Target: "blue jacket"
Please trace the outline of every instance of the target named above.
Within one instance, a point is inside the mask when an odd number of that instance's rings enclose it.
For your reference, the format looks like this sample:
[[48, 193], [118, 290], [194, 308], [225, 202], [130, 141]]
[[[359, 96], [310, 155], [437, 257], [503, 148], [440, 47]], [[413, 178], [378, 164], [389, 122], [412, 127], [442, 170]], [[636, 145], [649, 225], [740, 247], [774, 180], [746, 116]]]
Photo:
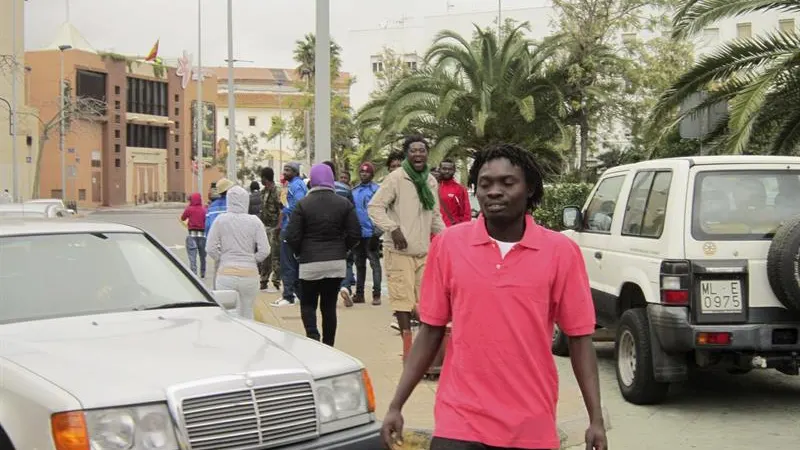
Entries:
[[227, 197], [223, 196], [216, 199], [212, 201], [208, 208], [205, 223], [205, 233], [207, 237], [213, 224], [213, 223], [220, 214], [227, 212]]
[[373, 182], [365, 184], [360, 184], [353, 188], [352, 193], [358, 219], [361, 226], [362, 238], [371, 238], [377, 231], [368, 214], [367, 207], [372, 198], [379, 189], [379, 185]]
[[335, 181], [334, 185], [336, 194], [346, 198], [352, 203], [354, 203], [354, 197], [353, 199], [352, 189], [347, 184], [337, 181]]
[[308, 189], [305, 182], [301, 178], [296, 176], [286, 185], [287, 193], [287, 205], [283, 207], [282, 211], [283, 213], [283, 218], [281, 224], [281, 229], [284, 230], [289, 221], [291, 214], [300, 200], [306, 196]]

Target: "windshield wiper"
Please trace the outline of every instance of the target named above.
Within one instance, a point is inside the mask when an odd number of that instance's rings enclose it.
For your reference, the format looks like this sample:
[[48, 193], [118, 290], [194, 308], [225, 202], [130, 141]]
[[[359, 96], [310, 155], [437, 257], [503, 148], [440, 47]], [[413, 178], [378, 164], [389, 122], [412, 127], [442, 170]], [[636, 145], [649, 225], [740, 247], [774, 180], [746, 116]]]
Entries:
[[147, 310], [172, 309], [175, 308], [203, 307], [219, 307], [219, 305], [215, 303], [209, 302], [181, 302], [179, 303], [169, 303], [156, 306], [135, 308], [136, 311]]

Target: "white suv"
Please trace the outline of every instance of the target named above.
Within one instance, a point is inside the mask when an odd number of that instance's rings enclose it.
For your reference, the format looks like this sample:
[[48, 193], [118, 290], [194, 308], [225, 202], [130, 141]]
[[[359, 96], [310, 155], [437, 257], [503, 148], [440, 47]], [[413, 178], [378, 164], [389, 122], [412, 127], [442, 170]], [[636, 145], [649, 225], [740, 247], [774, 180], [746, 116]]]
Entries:
[[[756, 368], [774, 368], [786, 374], [798, 375], [800, 343], [800, 158], [760, 156], [710, 156], [655, 160], [608, 169], [601, 177], [583, 208], [567, 207], [564, 211], [564, 232], [581, 247], [590, 281], [599, 326], [615, 331], [616, 376], [625, 400], [638, 404], [657, 403], [665, 398], [670, 383], [685, 380], [692, 368], [721, 368], [737, 374]], [[554, 353], [563, 354], [566, 350], [563, 335], [554, 337]]]

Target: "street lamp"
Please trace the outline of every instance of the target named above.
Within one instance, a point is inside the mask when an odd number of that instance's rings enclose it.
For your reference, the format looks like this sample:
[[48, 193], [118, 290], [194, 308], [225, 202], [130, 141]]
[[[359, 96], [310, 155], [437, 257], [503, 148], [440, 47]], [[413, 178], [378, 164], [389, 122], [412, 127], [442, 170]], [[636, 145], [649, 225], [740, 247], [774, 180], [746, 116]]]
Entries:
[[198, 169], [197, 180], [198, 192], [204, 195], [203, 178], [205, 163], [203, 152], [203, 129], [202, 124], [204, 117], [204, 109], [202, 99], [202, 83], [203, 79], [202, 68], [202, 0], [198, 0], [197, 4], [198, 26], [198, 49], [197, 72], [197, 96], [195, 129], [197, 171]]
[[330, 48], [330, 0], [316, 0], [316, 37], [315, 62], [315, 161], [325, 161], [331, 159], [331, 73], [330, 61], [331, 57]]
[[[305, 140], [307, 148], [307, 163], [308, 165], [307, 170], [310, 171], [312, 160], [311, 156], [312, 148], [311, 142], [310, 117], [310, 112], [308, 108], [305, 108], [304, 113], [304, 124]], [[301, 75], [306, 78], [307, 90], [311, 89], [310, 88], [310, 80], [312, 71], [306, 67], [302, 69]], [[316, 105], [316, 98], [313, 103]]]
[[279, 139], [279, 170], [282, 170], [283, 166], [282, 139], [284, 129], [284, 125], [282, 115], [282, 91], [283, 81], [279, 79], [277, 83], [278, 85], [279, 119], [280, 128]]
[[227, 175], [229, 180], [236, 180], [236, 146], [235, 104], [234, 81], [233, 33], [233, 23], [232, 0], [227, 0], [227, 44], [228, 56], [227, 60], [228, 70], [227, 68], [228, 78], [227, 82], [228, 90], [228, 106], [229, 128], [229, 139], [227, 163]]
[[60, 52], [60, 76], [59, 80], [60, 118], [59, 148], [61, 156], [61, 199], [66, 202], [67, 198], [66, 191], [66, 160], [64, 147], [65, 125], [65, 101], [64, 92], [65, 88], [64, 75], [64, 52], [72, 49], [72, 45], [60, 45], [58, 48]]

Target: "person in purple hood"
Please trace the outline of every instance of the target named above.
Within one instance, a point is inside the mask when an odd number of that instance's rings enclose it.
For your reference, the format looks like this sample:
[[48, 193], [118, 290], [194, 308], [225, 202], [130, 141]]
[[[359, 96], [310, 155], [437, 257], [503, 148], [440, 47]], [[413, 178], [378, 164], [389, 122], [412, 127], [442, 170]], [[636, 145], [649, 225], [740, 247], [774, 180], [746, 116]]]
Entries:
[[[298, 202], [287, 225], [285, 242], [295, 255], [299, 266], [301, 317], [308, 337], [333, 346], [337, 327], [336, 306], [341, 281], [345, 277], [347, 252], [359, 243], [361, 236], [361, 229], [353, 203], [335, 192], [334, 175], [330, 167], [324, 164], [316, 164], [311, 169], [308, 195]], [[322, 334], [318, 330], [316, 313], [318, 306], [321, 311], [322, 319]]]

